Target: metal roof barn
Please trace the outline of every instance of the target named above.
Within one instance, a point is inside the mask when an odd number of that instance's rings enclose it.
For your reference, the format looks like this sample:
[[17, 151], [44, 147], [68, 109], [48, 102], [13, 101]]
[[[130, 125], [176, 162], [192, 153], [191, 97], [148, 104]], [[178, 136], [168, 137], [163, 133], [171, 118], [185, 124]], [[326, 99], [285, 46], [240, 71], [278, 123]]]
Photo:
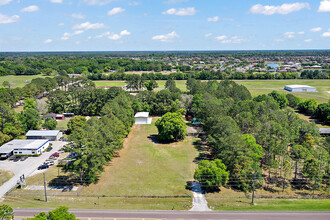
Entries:
[[286, 90], [292, 92], [316, 92], [316, 88], [311, 86], [305, 85], [287, 85], [283, 88]]
[[58, 141], [62, 136], [62, 132], [59, 131], [61, 130], [29, 130], [26, 135], [27, 139], [47, 139], [51, 141]]

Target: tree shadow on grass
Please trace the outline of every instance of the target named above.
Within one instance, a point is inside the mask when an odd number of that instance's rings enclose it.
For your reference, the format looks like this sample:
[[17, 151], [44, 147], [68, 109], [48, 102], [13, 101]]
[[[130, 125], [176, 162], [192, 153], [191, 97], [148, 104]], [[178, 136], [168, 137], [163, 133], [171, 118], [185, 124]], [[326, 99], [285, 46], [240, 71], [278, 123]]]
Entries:
[[177, 141], [165, 141], [159, 140], [158, 135], [154, 134], [150, 135], [148, 137], [149, 141], [150, 140], [155, 144], [165, 144], [163, 145], [177, 143]]
[[197, 140], [193, 142], [194, 147], [199, 153], [199, 155], [195, 158], [194, 158], [193, 162], [196, 163], [197, 163], [202, 160], [207, 160], [212, 159], [210, 154], [208, 150], [203, 144], [201, 140]]

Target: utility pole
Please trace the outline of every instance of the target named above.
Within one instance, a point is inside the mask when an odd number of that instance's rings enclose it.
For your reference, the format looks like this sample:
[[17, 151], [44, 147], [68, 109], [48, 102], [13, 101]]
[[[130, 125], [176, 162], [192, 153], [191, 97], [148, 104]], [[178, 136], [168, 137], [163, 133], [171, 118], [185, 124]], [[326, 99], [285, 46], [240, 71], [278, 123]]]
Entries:
[[253, 181], [252, 185], [253, 189], [252, 194], [252, 205], [254, 205], [254, 198], [255, 184], [255, 172], [253, 176]]
[[44, 180], [44, 184], [45, 198], [45, 202], [47, 202], [47, 198], [46, 185], [45, 173], [43, 173]]

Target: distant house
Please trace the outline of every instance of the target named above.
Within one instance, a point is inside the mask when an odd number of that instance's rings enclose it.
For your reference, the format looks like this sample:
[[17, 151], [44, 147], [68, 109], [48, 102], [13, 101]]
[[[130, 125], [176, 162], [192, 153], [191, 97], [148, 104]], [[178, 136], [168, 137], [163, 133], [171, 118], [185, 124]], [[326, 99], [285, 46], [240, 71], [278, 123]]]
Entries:
[[291, 92], [316, 92], [316, 88], [314, 87], [309, 86], [305, 85], [286, 85], [284, 89]]
[[66, 117], [74, 117], [76, 115], [73, 113], [64, 113], [62, 114]]
[[62, 132], [59, 131], [61, 130], [29, 130], [26, 135], [27, 139], [47, 139], [51, 141], [57, 141], [63, 136]]
[[56, 119], [56, 115], [58, 114], [53, 113], [49, 113], [47, 114], [42, 116], [43, 119], [51, 118], [55, 120]]
[[149, 112], [137, 112], [135, 115], [135, 124], [151, 124], [152, 120], [152, 118], [147, 117], [149, 116]]
[[65, 118], [63, 114], [57, 114], [56, 116], [56, 120], [64, 120], [64, 118]]
[[319, 128], [319, 132], [321, 136], [330, 136], [330, 128]]

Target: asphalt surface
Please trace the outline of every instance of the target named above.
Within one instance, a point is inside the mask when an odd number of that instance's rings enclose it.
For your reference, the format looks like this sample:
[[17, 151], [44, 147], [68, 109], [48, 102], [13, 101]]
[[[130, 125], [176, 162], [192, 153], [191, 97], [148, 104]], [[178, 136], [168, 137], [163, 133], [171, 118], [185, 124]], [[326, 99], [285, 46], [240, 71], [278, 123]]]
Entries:
[[[330, 220], [330, 212], [250, 212], [228, 211], [219, 212], [215, 211], [211, 212], [201, 212], [179, 211], [138, 211], [116, 210], [97, 210], [75, 209], [71, 209], [70, 212], [74, 213], [78, 219], [85, 220], [85, 219], [90, 220], [146, 220], [193, 220], [242, 220], [284, 220], [288, 219], [293, 220]], [[31, 217], [40, 212], [45, 212], [50, 211], [47, 209], [14, 209], [15, 216], [15, 220]]]
[[11, 189], [16, 186], [19, 179], [23, 174], [27, 177], [32, 174], [36, 169], [48, 159], [51, 154], [57, 151], [64, 146], [68, 142], [55, 141], [51, 141], [53, 149], [49, 152], [45, 152], [41, 155], [38, 157], [30, 157], [28, 158], [24, 161], [19, 161], [15, 162], [7, 160], [0, 161], [0, 170], [6, 170], [11, 171], [14, 175], [11, 179], [6, 182], [1, 186], [0, 187], [0, 199], [7, 192]]

